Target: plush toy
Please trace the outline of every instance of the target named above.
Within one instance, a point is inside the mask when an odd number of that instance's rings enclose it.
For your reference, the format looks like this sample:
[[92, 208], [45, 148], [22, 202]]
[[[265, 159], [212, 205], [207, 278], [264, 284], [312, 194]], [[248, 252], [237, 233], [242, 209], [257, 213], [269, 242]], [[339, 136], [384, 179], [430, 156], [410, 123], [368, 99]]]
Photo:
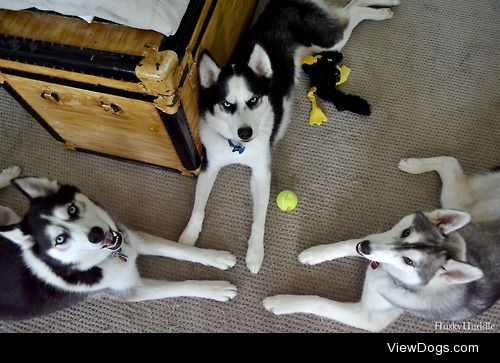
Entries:
[[302, 67], [304, 71], [310, 78], [312, 86], [308, 93], [308, 97], [311, 101], [312, 107], [310, 122], [312, 124], [320, 125], [327, 120], [326, 116], [317, 105], [315, 94], [322, 99], [333, 103], [338, 111], [350, 111], [362, 115], [369, 116], [371, 113], [370, 106], [367, 101], [358, 96], [346, 94], [336, 88], [347, 81], [351, 71], [347, 66], [337, 66], [343, 58], [342, 54], [338, 52], [324, 52], [317, 55], [305, 57], [302, 61]]

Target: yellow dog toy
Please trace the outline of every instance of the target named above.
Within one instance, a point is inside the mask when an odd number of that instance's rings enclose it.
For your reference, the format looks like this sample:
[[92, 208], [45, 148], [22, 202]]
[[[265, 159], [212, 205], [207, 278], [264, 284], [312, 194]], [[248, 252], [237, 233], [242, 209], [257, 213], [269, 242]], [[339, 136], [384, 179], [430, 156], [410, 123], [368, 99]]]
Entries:
[[[307, 94], [308, 99], [310, 100], [312, 105], [312, 109], [310, 115], [310, 125], [321, 125], [329, 119], [327, 117], [317, 104], [315, 93], [316, 93], [317, 89], [316, 87], [311, 87]], [[336, 66], [340, 73], [340, 78], [336, 85], [339, 86], [345, 83], [348, 79], [351, 72], [351, 69], [344, 65], [340, 66]], [[311, 65], [316, 64], [318, 60], [322, 58], [321, 54], [314, 56], [307, 56], [302, 59], [301, 64], [306, 64]]]

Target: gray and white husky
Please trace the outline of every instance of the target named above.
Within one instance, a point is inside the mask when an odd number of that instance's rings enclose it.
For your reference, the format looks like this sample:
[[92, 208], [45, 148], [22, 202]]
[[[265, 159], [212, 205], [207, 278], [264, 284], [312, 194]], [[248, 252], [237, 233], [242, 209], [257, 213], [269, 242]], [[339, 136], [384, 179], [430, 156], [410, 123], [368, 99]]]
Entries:
[[204, 264], [225, 270], [236, 264], [236, 258], [228, 252], [203, 249], [182, 245], [141, 232], [132, 231], [117, 222], [100, 206], [81, 193], [77, 188], [43, 178], [25, 177], [18, 178], [21, 170], [15, 166], [0, 172], [0, 188], [6, 187], [11, 181], [31, 202], [27, 214], [21, 219], [11, 209], [0, 207], [0, 320], [25, 319], [53, 312], [80, 302], [93, 295], [99, 294], [128, 301], [138, 301], [176, 297], [198, 297], [226, 301], [236, 296], [236, 288], [227, 281], [195, 281], [169, 282], [141, 278], [136, 267], [136, 259], [139, 254], [167, 257]]
[[189, 222], [179, 239], [180, 244], [194, 245], [201, 231], [208, 198], [220, 169], [231, 164], [241, 164], [252, 168], [251, 187], [253, 202], [253, 221], [246, 259], [247, 266], [252, 273], [257, 273], [261, 267], [264, 255], [264, 230], [270, 191], [271, 175], [271, 150], [284, 135], [290, 121], [291, 95], [299, 69], [299, 62], [303, 55], [326, 50], [340, 51], [346, 43], [355, 27], [364, 20], [384, 20], [392, 18], [393, 12], [387, 8], [376, 9], [369, 6], [390, 6], [399, 4], [400, 0], [354, 0], [344, 8], [336, 8], [325, 0], [271, 0], [245, 40], [241, 42], [231, 64], [221, 69], [208, 53], [203, 54], [199, 62], [200, 95], [199, 100], [201, 116], [200, 127], [200, 137], [205, 149], [204, 166], [197, 183], [194, 206]]
[[428, 320], [463, 320], [477, 315], [491, 307], [500, 298], [500, 171], [469, 177], [464, 175], [458, 161], [451, 157], [438, 157], [426, 159], [407, 159], [400, 162], [399, 169], [414, 174], [436, 171], [442, 180], [441, 202], [443, 209], [412, 214], [405, 217], [389, 231], [357, 239], [309, 248], [299, 255], [299, 259], [303, 264], [314, 265], [326, 261], [349, 256], [360, 256], [373, 261], [367, 270], [361, 300], [355, 303], [338, 302], [315, 296], [278, 295], [264, 299], [264, 307], [275, 314], [308, 313], [336, 320], [346, 324], [370, 331], [380, 331], [389, 325], [405, 311]]

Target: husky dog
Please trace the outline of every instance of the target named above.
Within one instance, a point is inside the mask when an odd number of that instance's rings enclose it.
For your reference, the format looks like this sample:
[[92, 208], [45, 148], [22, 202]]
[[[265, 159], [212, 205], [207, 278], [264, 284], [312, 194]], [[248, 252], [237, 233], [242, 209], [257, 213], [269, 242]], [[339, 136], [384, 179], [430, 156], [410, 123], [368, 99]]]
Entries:
[[361, 300], [355, 303], [338, 302], [315, 296], [278, 295], [264, 299], [264, 307], [275, 314], [308, 313], [336, 320], [369, 331], [382, 331], [405, 311], [428, 320], [463, 320], [481, 313], [494, 304], [500, 297], [500, 172], [492, 172], [488, 174], [469, 177], [465, 176], [457, 160], [451, 157], [437, 157], [426, 159], [407, 159], [400, 162], [399, 169], [414, 174], [436, 171], [442, 180], [441, 202], [443, 209], [426, 212], [419, 212], [405, 217], [389, 231], [357, 239], [309, 248], [299, 255], [299, 260], [304, 264], [313, 265], [326, 261], [349, 256], [360, 256], [373, 261], [367, 270]]
[[82, 194], [77, 188], [41, 178], [31, 177], [18, 178], [21, 169], [14, 167], [0, 172], [0, 187], [8, 186], [10, 180], [31, 202], [28, 212], [22, 220], [14, 212], [7, 208], [0, 209], [0, 294], [0, 320], [25, 319], [53, 312], [80, 302], [93, 295], [102, 294], [128, 301], [138, 301], [176, 297], [198, 297], [226, 301], [236, 296], [236, 288], [227, 281], [199, 281], [167, 282], [141, 278], [137, 270], [135, 261], [139, 254], [160, 256], [200, 263], [224, 270], [233, 266], [237, 260], [228, 252], [202, 249], [182, 245], [140, 232], [131, 231], [117, 222], [101, 207]]
[[354, 0], [344, 8], [335, 8], [324, 0], [271, 0], [245, 40], [239, 46], [232, 63], [222, 69], [206, 51], [201, 57], [199, 63], [200, 95], [199, 100], [201, 116], [200, 127], [200, 137], [205, 149], [204, 165], [197, 184], [193, 211], [189, 222], [179, 239], [181, 244], [194, 245], [201, 231], [207, 202], [214, 183], [221, 168], [231, 164], [241, 164], [252, 168], [251, 187], [253, 202], [253, 221], [246, 259], [247, 268], [254, 274], [260, 270], [264, 254], [263, 241], [271, 178], [271, 150], [284, 135], [290, 120], [291, 93], [300, 68], [298, 63], [304, 54], [329, 50], [340, 50], [346, 43], [355, 27], [364, 20], [383, 20], [392, 18], [393, 13], [389, 8], [376, 9], [369, 6], [390, 6], [399, 4], [400, 0]]

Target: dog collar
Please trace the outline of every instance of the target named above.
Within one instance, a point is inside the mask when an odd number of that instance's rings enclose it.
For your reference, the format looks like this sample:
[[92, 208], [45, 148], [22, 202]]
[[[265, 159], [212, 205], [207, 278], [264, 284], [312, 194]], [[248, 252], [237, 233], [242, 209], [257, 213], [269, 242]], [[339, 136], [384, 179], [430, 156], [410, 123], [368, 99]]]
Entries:
[[123, 263], [126, 263], [128, 259], [128, 256], [123, 253], [122, 250], [122, 245], [125, 241], [125, 239], [123, 233], [116, 231], [112, 231], [113, 240], [116, 239], [116, 246], [112, 251], [111, 256], [119, 261]]
[[126, 263], [129, 257], [122, 252], [122, 248], [120, 248], [117, 250], [112, 252], [111, 256], [121, 262]]
[[230, 140], [228, 140], [229, 145], [232, 149], [232, 151], [233, 153], [238, 152], [240, 155], [245, 151], [246, 147], [240, 144], [235, 144]]

